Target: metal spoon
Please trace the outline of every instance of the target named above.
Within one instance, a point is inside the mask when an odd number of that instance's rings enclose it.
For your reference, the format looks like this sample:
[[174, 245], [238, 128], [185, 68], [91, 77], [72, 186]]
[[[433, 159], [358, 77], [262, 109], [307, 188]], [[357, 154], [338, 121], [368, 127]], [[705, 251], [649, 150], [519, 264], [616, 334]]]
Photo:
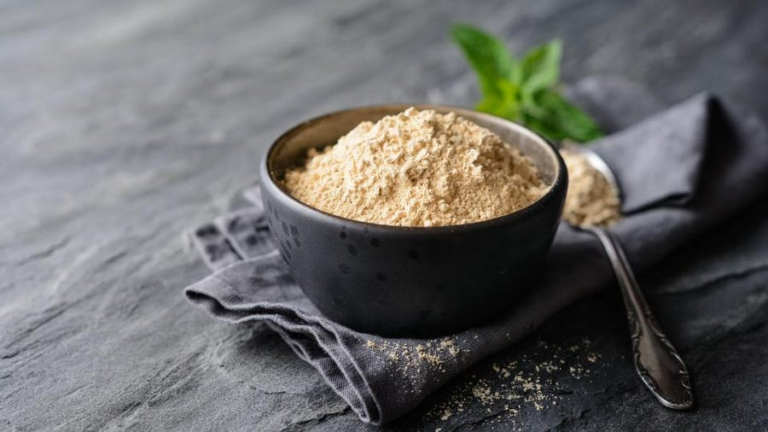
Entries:
[[[646, 302], [621, 245], [617, 238], [609, 231], [601, 227], [584, 226], [579, 228], [596, 236], [601, 242], [610, 261], [619, 284], [627, 312], [632, 343], [632, 351], [635, 368], [643, 383], [663, 406], [677, 410], [689, 409], [693, 404], [693, 396], [689, 373], [685, 363], [660, 326]], [[569, 146], [565, 150], [580, 152], [586, 157], [590, 164], [604, 176], [616, 193], [620, 193], [615, 177], [606, 163], [594, 151], [581, 147], [576, 148]]]

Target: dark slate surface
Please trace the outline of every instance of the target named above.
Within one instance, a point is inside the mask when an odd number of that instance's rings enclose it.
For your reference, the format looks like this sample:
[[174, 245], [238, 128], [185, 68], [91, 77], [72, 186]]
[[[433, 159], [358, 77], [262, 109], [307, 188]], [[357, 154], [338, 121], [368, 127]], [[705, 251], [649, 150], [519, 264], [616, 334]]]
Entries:
[[[565, 76], [568, 81], [593, 73], [619, 73], [649, 84], [671, 103], [703, 90], [719, 92], [768, 118], [768, 8], [762, 0], [720, 2], [579, 0], [512, 2], [498, 0], [482, 2], [401, 1], [277, 2], [179, 0], [118, 2], [13, 0], [0, 3], [0, 199], [0, 295], [0, 430], [178, 429], [183, 430], [359, 430], [363, 426], [310, 368], [297, 360], [279, 338], [260, 325], [232, 327], [215, 322], [187, 305], [179, 289], [207, 273], [181, 240], [182, 231], [225, 211], [234, 192], [254, 181], [256, 161], [267, 144], [285, 128], [306, 117], [346, 106], [389, 101], [425, 101], [469, 105], [475, 99], [474, 79], [444, 33], [453, 20], [473, 21], [504, 35], [512, 47], [520, 49], [558, 35], [566, 42]], [[626, 323], [615, 291], [575, 305], [523, 343], [479, 365], [390, 428], [431, 430], [544, 429], [588, 430], [768, 430], [768, 204], [759, 204], [737, 221], [675, 255], [663, 268], [642, 278], [654, 306], [688, 359], [700, 405], [690, 413], [671, 413], [652, 402], [629, 368]], [[482, 385], [510, 391], [492, 365], [516, 361], [528, 375], [556, 354], [565, 360], [557, 370], [540, 374], [543, 409], [523, 400], [483, 402], [466, 390]], [[463, 400], [465, 409], [442, 420], [444, 409]]]

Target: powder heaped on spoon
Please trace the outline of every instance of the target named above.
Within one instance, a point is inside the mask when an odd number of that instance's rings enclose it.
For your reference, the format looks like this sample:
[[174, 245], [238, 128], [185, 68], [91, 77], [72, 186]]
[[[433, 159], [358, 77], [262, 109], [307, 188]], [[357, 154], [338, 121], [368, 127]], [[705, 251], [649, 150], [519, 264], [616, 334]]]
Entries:
[[562, 216], [566, 222], [579, 226], [609, 226], [621, 219], [620, 208], [621, 203], [619, 197], [604, 176], [595, 168], [591, 164], [585, 155], [575, 151], [567, 150], [561, 150], [561, 154], [564, 160], [569, 174], [569, 185]]
[[363, 122], [332, 145], [320, 151], [311, 148], [304, 166], [290, 170], [285, 174], [284, 185], [290, 194], [304, 203], [328, 213], [354, 220], [394, 226], [442, 226], [466, 224], [500, 217], [528, 206], [542, 196], [546, 189], [533, 162], [517, 149], [507, 144], [490, 131], [452, 113], [441, 114], [434, 111], [409, 108], [404, 112], [383, 118], [376, 123]]

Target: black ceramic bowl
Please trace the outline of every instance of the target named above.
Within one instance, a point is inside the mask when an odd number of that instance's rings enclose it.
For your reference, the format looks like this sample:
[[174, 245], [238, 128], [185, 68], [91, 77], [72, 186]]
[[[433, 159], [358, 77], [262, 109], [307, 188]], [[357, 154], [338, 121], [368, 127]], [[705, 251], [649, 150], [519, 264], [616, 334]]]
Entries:
[[449, 333], [487, 322], [512, 307], [519, 296], [535, 286], [544, 269], [546, 257], [558, 225], [567, 187], [567, 171], [557, 151], [543, 139], [521, 126], [490, 115], [448, 106], [417, 105], [417, 108], [455, 113], [492, 131], [533, 160], [549, 189], [539, 200], [522, 210], [488, 221], [448, 227], [394, 227], [361, 222], [338, 217], [313, 208], [295, 199], [283, 189], [281, 181], [286, 169], [300, 162], [309, 148], [331, 145], [362, 121], [376, 121], [384, 116], [401, 112], [411, 105], [382, 105], [335, 112], [300, 124], [279, 137], [265, 155], [260, 168], [260, 181], [264, 203], [275, 240], [296, 281], [316, 307], [330, 319], [360, 331], [389, 336], [432, 336]]

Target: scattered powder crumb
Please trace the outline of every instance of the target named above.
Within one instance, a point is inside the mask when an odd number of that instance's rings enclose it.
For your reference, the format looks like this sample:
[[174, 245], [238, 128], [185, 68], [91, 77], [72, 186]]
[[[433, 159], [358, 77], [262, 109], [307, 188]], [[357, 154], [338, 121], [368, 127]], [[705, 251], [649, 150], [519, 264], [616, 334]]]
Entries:
[[366, 341], [366, 347], [374, 351], [382, 353], [383, 359], [397, 365], [396, 370], [404, 376], [414, 376], [423, 372], [422, 368], [429, 368], [444, 373], [446, 361], [453, 361], [461, 354], [461, 350], [453, 338], [448, 337], [435, 341], [430, 341], [415, 345], [408, 343], [401, 343], [389, 340], [382, 340], [377, 343], [371, 340]]
[[502, 216], [526, 207], [541, 197], [546, 189], [535, 166], [530, 159], [488, 130], [452, 113], [440, 114], [434, 111], [410, 108], [400, 114], [384, 117], [376, 123], [363, 122], [333, 145], [319, 151], [310, 149], [304, 166], [289, 170], [285, 175], [284, 186], [289, 193], [306, 204], [332, 214], [354, 220], [397, 226], [450, 226], [482, 221]]
[[454, 341], [449, 339], [447, 340], [443, 340], [440, 342], [440, 346], [447, 349], [450, 354], [455, 357], [459, 354], [459, 350], [455, 345]]
[[472, 388], [472, 394], [477, 398], [485, 405], [491, 403], [494, 399], [494, 397], [491, 393], [491, 389], [486, 383], [480, 382]]
[[565, 162], [569, 176], [569, 185], [562, 216], [565, 221], [578, 226], [609, 226], [620, 220], [620, 199], [616, 192], [602, 174], [592, 166], [586, 156], [576, 151], [570, 150], [561, 150], [560, 152]]
[[446, 408], [443, 412], [443, 415], [439, 418], [444, 421], [449, 419], [453, 414], [450, 410]]
[[599, 358], [599, 353], [589, 351], [591, 341], [587, 337], [570, 346], [562, 346], [541, 341], [537, 344], [536, 361], [523, 354], [519, 359], [506, 362], [494, 362], [488, 371], [480, 374], [484, 376], [471, 375], [466, 381], [454, 387], [445, 399], [435, 405], [426, 415], [426, 419], [446, 421], [455, 415], [464, 411], [467, 406], [478, 404], [494, 417], [489, 422], [503, 423], [505, 428], [516, 429], [515, 418], [522, 410], [529, 409], [543, 411], [549, 407], [557, 405], [558, 401], [570, 394], [561, 392], [562, 381], [567, 378], [578, 380], [589, 376], [591, 372], [587, 365], [597, 362]]
[[416, 350], [419, 359], [425, 361], [426, 361], [435, 366], [438, 366], [442, 364], [442, 360], [441, 357], [431, 352], [425, 347], [422, 345], [417, 345]]

